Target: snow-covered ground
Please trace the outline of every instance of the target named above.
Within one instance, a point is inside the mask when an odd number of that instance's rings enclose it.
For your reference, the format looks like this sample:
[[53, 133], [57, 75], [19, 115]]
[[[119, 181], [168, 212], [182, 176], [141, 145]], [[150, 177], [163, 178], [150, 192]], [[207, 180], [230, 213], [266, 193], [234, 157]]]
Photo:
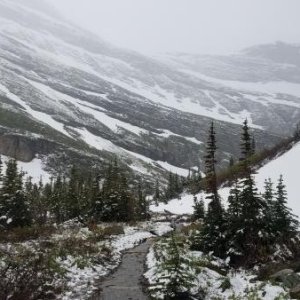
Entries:
[[[34, 158], [31, 162], [24, 162], [18, 161], [18, 166], [19, 170], [25, 172], [25, 177], [31, 177], [33, 183], [37, 183], [42, 179], [43, 182], [48, 182], [50, 179], [51, 175], [46, 171], [45, 172], [45, 167], [43, 162], [42, 159], [38, 158]], [[3, 172], [5, 172], [6, 168], [6, 164], [5, 163], [10, 159], [6, 156], [1, 156], [3, 162], [4, 162], [3, 168]]]
[[[254, 82], [237, 81], [231, 80], [226, 80], [212, 77], [205, 75], [201, 73], [182, 69], [183, 72], [197, 76], [199, 78], [209, 82], [218, 84], [235, 89], [242, 91], [249, 92], [254, 92], [273, 95], [280, 94], [287, 94], [292, 95], [296, 97], [300, 97], [300, 84], [283, 81]], [[300, 103], [292, 102], [284, 102], [281, 104], [290, 105], [297, 105], [299, 108]], [[281, 100], [278, 100], [279, 104]]]
[[[193, 205], [194, 207], [194, 195], [190, 194], [184, 194], [179, 198], [181, 199], [174, 199], [170, 200], [167, 204], [163, 203], [159, 203], [158, 207], [154, 204], [150, 205], [150, 210], [157, 213], [170, 212], [170, 213], [179, 215], [184, 214], [193, 214], [194, 210]], [[226, 207], [226, 200], [229, 194], [230, 188], [223, 188], [219, 190], [219, 193], [223, 201], [223, 203]], [[198, 200], [203, 199], [205, 204], [207, 205], [207, 201], [205, 198], [206, 194], [201, 192], [195, 195], [196, 196]]]
[[[284, 183], [286, 184], [288, 195], [288, 205], [293, 211], [293, 213], [300, 217], [300, 202], [299, 185], [300, 183], [298, 173], [299, 173], [300, 153], [300, 143], [297, 143], [291, 150], [271, 161], [258, 170], [256, 175], [255, 175], [257, 186], [260, 192], [263, 192], [264, 184], [265, 179], [271, 178], [274, 183], [274, 189], [281, 174], [283, 175]], [[170, 200], [167, 204], [161, 203], [157, 206], [153, 205], [149, 208], [154, 212], [164, 212], [165, 210], [175, 214], [193, 214], [194, 196], [190, 194], [182, 195], [181, 199], [176, 199]], [[221, 188], [219, 192], [225, 206], [229, 193], [230, 188]], [[198, 201], [202, 196], [205, 201], [205, 193], [196, 194]]]
[[[104, 223], [98, 224], [95, 228], [89, 229], [71, 220], [56, 227], [54, 232], [49, 235], [43, 236], [37, 239], [33, 239], [17, 242], [0, 242], [0, 249], [1, 254], [9, 253], [14, 254], [21, 254], [28, 251], [32, 257], [39, 251], [52, 255], [59, 267], [55, 268], [54, 273], [59, 272], [63, 272], [63, 277], [59, 276], [53, 279], [52, 285], [56, 287], [63, 285], [62, 295], [59, 295], [59, 299], [67, 300], [76, 299], [89, 299], [97, 288], [97, 281], [102, 277], [106, 276], [116, 268], [121, 262], [123, 252], [138, 245], [148, 238], [164, 235], [172, 230], [169, 222], [154, 222], [152, 221], [140, 222], [133, 226], [122, 223]], [[1, 273], [5, 268], [6, 260], [5, 256], [1, 256], [0, 267]]]
[[[284, 299], [290, 299], [285, 297], [287, 293], [281, 286], [275, 285], [267, 281], [263, 282], [255, 279], [256, 276], [250, 271], [240, 270], [234, 270], [224, 271], [228, 266], [226, 261], [206, 255], [201, 252], [195, 251], [191, 251], [186, 247], [182, 254], [186, 261], [185, 266], [181, 268], [188, 274], [188, 280], [194, 284], [190, 290], [193, 295], [197, 295], [201, 294], [201, 299], [207, 300], [216, 299], [261, 299], [265, 300]], [[162, 275], [161, 266], [164, 266], [164, 258], [168, 255], [165, 251], [165, 245], [160, 246], [160, 241], [156, 245], [151, 247], [147, 257], [146, 263], [148, 270], [144, 275], [150, 285], [149, 290], [152, 296], [156, 299], [165, 299], [157, 283]], [[164, 272], [164, 281], [168, 283], [170, 274]], [[216, 270], [223, 270], [222, 274]]]
[[[95, 284], [100, 278], [107, 275], [121, 263], [122, 252], [135, 247], [146, 239], [155, 236], [150, 231], [155, 233], [160, 236], [161, 236], [172, 230], [169, 222], [143, 222], [135, 226], [124, 225], [124, 234], [121, 234], [113, 236], [108, 240], [99, 242], [99, 249], [104, 246], [108, 247], [111, 251], [112, 258], [111, 258], [109, 263], [104, 261], [104, 263], [94, 263], [86, 267], [82, 268], [77, 264], [78, 258], [69, 256], [67, 259], [61, 261], [62, 266], [67, 270], [68, 284], [69, 292], [67, 292], [63, 298], [64, 300], [75, 299], [85, 299], [94, 292], [97, 287]], [[86, 228], [82, 228], [80, 233], [83, 238], [87, 239], [91, 232]], [[60, 238], [64, 238], [63, 234]]]
[[256, 180], [259, 190], [262, 190], [264, 185], [264, 180], [271, 177], [275, 187], [280, 175], [283, 175], [284, 182], [287, 188], [288, 196], [288, 204], [295, 214], [300, 217], [300, 194], [299, 190], [300, 184], [299, 174], [300, 158], [300, 143], [297, 143], [293, 148], [281, 156], [271, 161], [260, 169], [259, 168], [258, 173], [256, 176]]

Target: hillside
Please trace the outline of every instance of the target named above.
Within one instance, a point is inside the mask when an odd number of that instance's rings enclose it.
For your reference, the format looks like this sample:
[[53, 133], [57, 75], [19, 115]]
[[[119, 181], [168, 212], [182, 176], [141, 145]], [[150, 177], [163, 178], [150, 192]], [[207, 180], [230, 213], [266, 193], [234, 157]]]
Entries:
[[[263, 192], [265, 179], [271, 178], [271, 179], [275, 185], [282, 174], [288, 193], [288, 205], [292, 210], [294, 214], [300, 217], [300, 209], [298, 188], [299, 182], [297, 175], [298, 170], [298, 166], [297, 162], [300, 156], [300, 143], [297, 143], [287, 152], [266, 163], [264, 166], [257, 170], [257, 174], [255, 176], [257, 186], [260, 192]], [[150, 208], [154, 212], [161, 212], [168, 211], [175, 214], [192, 214], [194, 210], [193, 207], [194, 206], [193, 195], [188, 194], [182, 196], [181, 200], [175, 199], [171, 200], [168, 204], [159, 204], [158, 207], [154, 205]], [[219, 190], [224, 205], [226, 206], [230, 188], [226, 187]], [[198, 199], [205, 196], [204, 192], [196, 195]]]
[[[0, 153], [28, 162], [38, 155], [42, 157], [48, 167], [56, 169], [58, 165], [76, 163], [91, 167], [100, 161], [109, 161], [115, 154], [135, 172], [149, 178], [166, 174], [166, 170], [186, 176], [188, 168], [197, 167], [203, 168], [202, 161], [207, 129], [211, 119], [215, 120], [218, 133], [221, 166], [226, 166], [231, 155], [236, 156], [241, 122], [247, 117], [254, 131], [258, 149], [273, 145], [283, 136], [290, 132], [298, 122], [300, 114], [300, 104], [299, 95], [295, 95], [289, 90], [267, 92], [247, 90], [239, 86], [227, 86], [208, 77], [208, 72], [194, 74], [177, 66], [182, 63], [177, 56], [175, 64], [144, 56], [135, 52], [118, 48], [65, 20], [42, 0], [37, 7], [35, 1], [0, 0], [0, 98]], [[250, 69], [260, 73], [265, 68], [273, 71], [275, 64], [281, 71], [284, 67], [283, 62], [276, 62], [264, 57]], [[225, 73], [217, 57], [204, 59], [201, 64]], [[237, 65], [243, 59], [242, 55], [236, 63], [225, 68], [235, 69], [237, 82], [244, 81]], [[271, 77], [271, 71], [264, 76], [271, 82], [282, 79]], [[257, 60], [251, 52], [247, 61]], [[293, 84], [293, 80], [286, 76], [285, 80]], [[227, 57], [225, 61], [235, 61], [232, 57]]]

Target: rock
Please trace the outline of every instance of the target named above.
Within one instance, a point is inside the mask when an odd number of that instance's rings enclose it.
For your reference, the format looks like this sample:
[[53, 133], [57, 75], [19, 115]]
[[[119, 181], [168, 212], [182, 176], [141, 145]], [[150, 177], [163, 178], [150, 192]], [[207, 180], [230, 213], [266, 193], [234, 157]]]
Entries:
[[291, 269], [284, 269], [282, 270], [281, 270], [271, 275], [270, 278], [280, 281], [282, 280], [279, 280], [283, 277], [291, 274], [295, 272]]
[[41, 138], [32, 138], [24, 136], [11, 134], [0, 134], [0, 153], [7, 156], [12, 157], [18, 160], [25, 162], [29, 162], [34, 158], [37, 153], [41, 154], [45, 154], [52, 153], [55, 147], [55, 143], [46, 140]]
[[32, 150], [28, 143], [27, 144], [23, 137], [19, 136], [14, 136], [2, 135], [4, 136], [0, 136], [0, 153], [8, 156], [13, 157], [19, 160], [27, 162], [31, 161], [34, 158], [35, 154]]
[[291, 269], [283, 269], [270, 276], [270, 278], [278, 282], [282, 282], [285, 288], [293, 288], [300, 284], [300, 276], [297, 274]]
[[300, 284], [297, 285], [293, 288], [290, 290], [290, 295], [292, 299], [300, 299]]
[[294, 273], [287, 275], [283, 280], [282, 282], [285, 287], [289, 288], [293, 288], [300, 284], [300, 276], [298, 274]]

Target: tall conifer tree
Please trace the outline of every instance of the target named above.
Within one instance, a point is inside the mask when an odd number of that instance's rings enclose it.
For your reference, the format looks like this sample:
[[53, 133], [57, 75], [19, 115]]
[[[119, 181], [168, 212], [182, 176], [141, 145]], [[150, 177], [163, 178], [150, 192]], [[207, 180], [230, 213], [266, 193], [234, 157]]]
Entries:
[[298, 229], [299, 223], [295, 215], [292, 214], [291, 209], [287, 207], [287, 195], [286, 188], [283, 181], [283, 176], [281, 175], [278, 181], [276, 188], [276, 197], [274, 207], [276, 218], [275, 223], [274, 221], [275, 226], [274, 230], [276, 233], [278, 238], [282, 240], [286, 240], [287, 238], [295, 236]]
[[216, 256], [223, 257], [225, 250], [225, 243], [224, 238], [225, 224], [224, 213], [218, 192], [216, 173], [216, 135], [214, 127], [214, 123], [212, 122], [209, 130], [208, 139], [206, 147], [205, 164], [205, 172], [206, 176], [205, 189], [207, 195], [206, 198], [209, 202], [204, 225], [202, 232], [201, 243], [204, 251], [208, 252], [212, 251]]

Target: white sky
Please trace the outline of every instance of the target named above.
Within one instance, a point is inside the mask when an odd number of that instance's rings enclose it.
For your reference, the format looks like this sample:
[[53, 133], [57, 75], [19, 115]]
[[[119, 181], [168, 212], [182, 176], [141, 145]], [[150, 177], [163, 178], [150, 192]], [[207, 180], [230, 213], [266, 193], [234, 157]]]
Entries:
[[262, 43], [281, 41], [296, 43], [300, 43], [300, 0], [47, 0], [56, 6], [62, 14], [83, 27], [89, 29], [108, 41], [120, 46], [146, 53], [173, 52], [184, 52], [218, 54], [235, 52], [242, 48]]

